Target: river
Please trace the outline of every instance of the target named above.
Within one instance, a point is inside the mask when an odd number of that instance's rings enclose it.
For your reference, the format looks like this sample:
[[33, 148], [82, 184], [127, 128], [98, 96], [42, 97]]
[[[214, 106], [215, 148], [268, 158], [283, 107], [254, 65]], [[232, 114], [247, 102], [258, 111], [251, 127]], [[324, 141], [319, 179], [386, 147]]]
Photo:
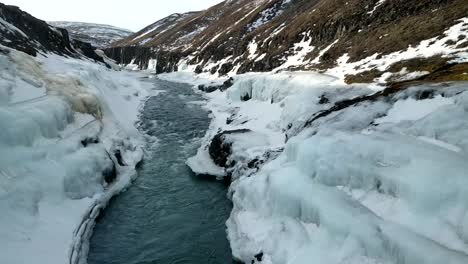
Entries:
[[146, 158], [138, 170], [138, 178], [127, 191], [114, 198], [98, 219], [90, 243], [88, 264], [180, 264], [184, 263], [215, 264], [233, 263], [229, 244], [226, 238], [225, 222], [232, 208], [231, 202], [226, 198], [227, 186], [222, 182], [195, 176], [185, 164], [186, 159], [195, 154], [201, 139], [208, 128], [210, 120], [207, 111], [200, 106], [204, 99], [193, 91], [189, 85], [155, 79], [155, 88], [163, 91], [146, 102], [141, 118], [140, 130], [157, 140], [148, 146]]

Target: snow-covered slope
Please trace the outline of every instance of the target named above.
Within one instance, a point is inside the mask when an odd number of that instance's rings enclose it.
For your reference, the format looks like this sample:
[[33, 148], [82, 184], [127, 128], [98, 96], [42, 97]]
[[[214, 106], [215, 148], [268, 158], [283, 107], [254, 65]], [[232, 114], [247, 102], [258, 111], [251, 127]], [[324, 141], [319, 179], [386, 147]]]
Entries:
[[[185, 38], [187, 38], [186, 33], [179, 30], [175, 30], [175, 28], [178, 24], [186, 19], [194, 16], [198, 14], [197, 12], [188, 12], [190, 13], [178, 14], [173, 14], [154, 23], [135, 33], [122, 41], [118, 41], [112, 44], [112, 46], [127, 45], [144, 45], [150, 42], [153, 42], [158, 39], [164, 40], [166, 42], [168, 40], [163, 38], [171, 37], [172, 34], [182, 35]], [[174, 48], [183, 43], [172, 43], [166, 48]]]
[[49, 24], [56, 27], [61, 28], [67, 29], [71, 37], [71, 38], [90, 43], [94, 46], [101, 49], [107, 48], [110, 44], [126, 37], [133, 33], [132, 31], [108, 25], [100, 24], [89, 23], [79, 22], [57, 21], [50, 21]]
[[[152, 60], [158, 60], [156, 72], [176, 71], [181, 61], [196, 66], [196, 73], [207, 72], [219, 75], [250, 72], [297, 70], [313, 70], [320, 71], [329, 70], [346, 63], [350, 64], [346, 72], [340, 71], [341, 78], [349, 83], [364, 82], [372, 82], [376, 79], [386, 80], [389, 73], [412, 72], [411, 78], [416, 78], [428, 72], [432, 72], [451, 64], [455, 58], [465, 57], [468, 50], [468, 32], [467, 22], [468, 6], [464, 0], [437, 1], [433, 0], [410, 1], [398, 0], [390, 1], [368, 0], [264, 0], [260, 1], [238, 0], [236, 1], [225, 1], [204, 11], [191, 14], [171, 22], [169, 27], [163, 27], [163, 33], [145, 35], [147, 31], [140, 32], [143, 36], [141, 40], [132, 36], [114, 44], [105, 53], [123, 64], [133, 63], [146, 69]], [[453, 80], [466, 79], [465, 76], [456, 75], [449, 78]], [[379, 64], [375, 65], [370, 62], [378, 58]]]
[[0, 263], [16, 264], [35, 263], [65, 264], [85, 263], [88, 241], [97, 215], [112, 197], [125, 189], [135, 176], [135, 166], [142, 158], [144, 141], [135, 126], [138, 116], [140, 103], [148, 96], [148, 84], [141, 80], [142, 74], [111, 70], [113, 62], [101, 54], [97, 54], [89, 44], [77, 41], [70, 41], [66, 30], [54, 28], [15, 7], [0, 4], [0, 208]]

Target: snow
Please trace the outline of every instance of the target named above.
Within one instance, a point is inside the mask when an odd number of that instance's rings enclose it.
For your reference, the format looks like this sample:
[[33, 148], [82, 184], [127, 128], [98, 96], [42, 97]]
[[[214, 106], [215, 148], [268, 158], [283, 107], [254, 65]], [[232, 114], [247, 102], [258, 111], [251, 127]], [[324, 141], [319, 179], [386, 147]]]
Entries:
[[[305, 122], [314, 114], [330, 108], [335, 102], [373, 93], [373, 86], [359, 85], [343, 85], [336, 77], [310, 72], [282, 72], [277, 74], [269, 73], [252, 73], [234, 76], [234, 85], [224, 92], [218, 91], [205, 95], [208, 101], [206, 107], [212, 111], [212, 123], [198, 154], [187, 162], [196, 171], [193, 160], [199, 160], [198, 165], [210, 164], [207, 148], [211, 138], [220, 131], [248, 128], [252, 132], [228, 135], [227, 140], [232, 143], [233, 154], [229, 158], [236, 161], [235, 167], [227, 169], [233, 180], [228, 194], [235, 206], [227, 223], [228, 236], [234, 257], [245, 263], [259, 263], [254, 256], [263, 253], [261, 263], [360, 263], [467, 263], [468, 259], [468, 208], [465, 201], [468, 197], [467, 166], [466, 160], [468, 148], [466, 112], [468, 108], [468, 82], [434, 84], [412, 87], [383, 99], [364, 102], [330, 114], [305, 127]], [[219, 83], [223, 81], [208, 74], [195, 75], [185, 72], [161, 75], [161, 78], [183, 81], [196, 85]], [[263, 160], [263, 165], [253, 169], [245, 165], [256, 158]], [[418, 99], [421, 92], [427, 90], [434, 94], [427, 99]], [[268, 158], [264, 153], [278, 153]], [[240, 100], [248, 94], [250, 101]], [[320, 103], [324, 95], [329, 101]], [[285, 143], [285, 134], [290, 135]]]
[[[427, 58], [438, 55], [452, 58], [456, 61], [463, 61], [468, 47], [462, 48], [457, 48], [457, 46], [465, 40], [457, 38], [461, 35], [466, 35], [468, 32], [468, 18], [464, 18], [456, 21], [459, 22], [446, 30], [442, 36], [429, 39], [422, 41], [416, 47], [410, 46], [405, 50], [404, 50], [381, 56], [379, 54], [375, 54], [359, 61], [355, 62], [349, 62], [349, 54], [343, 54], [337, 61], [338, 65], [334, 68], [327, 70], [328, 71], [325, 73], [338, 77], [343, 80], [346, 75], [351, 74], [355, 74], [374, 69], [381, 71], [387, 70], [393, 63], [414, 58]], [[453, 41], [454, 45], [448, 45], [447, 41]]]
[[250, 59], [251, 60], [255, 58], [255, 54], [257, 53], [258, 44], [254, 40], [250, 42], [248, 46], [248, 53], [249, 51], [248, 59]]
[[380, 6], [386, 2], [386, 0], [379, 0], [375, 5], [372, 10], [368, 12], [369, 15], [373, 15], [373, 14]]
[[51, 29], [56, 31], [60, 33], [55, 27], [67, 29], [72, 37], [85, 42], [90, 42], [94, 47], [101, 48], [106, 48], [110, 44], [114, 42], [122, 39], [132, 34], [133, 32], [129, 30], [113, 26], [103, 24], [99, 24], [80, 22], [58, 21], [52, 21], [47, 24], [52, 25]]
[[295, 43], [293, 48], [292, 49], [293, 54], [287, 57], [285, 62], [280, 66], [273, 70], [273, 72], [284, 69], [288, 69], [289, 67], [301, 65], [305, 63], [304, 58], [305, 60], [306, 55], [313, 51], [316, 48], [313, 46], [311, 46], [312, 39], [308, 36], [310, 34], [308, 33], [303, 33], [304, 37], [303, 38], [299, 43]]
[[[3, 212], [0, 217], [0, 253], [2, 263], [75, 263], [87, 255], [87, 240], [97, 212], [106, 205], [110, 198], [127, 187], [135, 176], [135, 166], [142, 158], [143, 139], [135, 127], [141, 102], [149, 95], [148, 84], [141, 80], [142, 74], [112, 71], [96, 63], [49, 54], [45, 57], [35, 58], [21, 52], [2, 47], [10, 52], [6, 55], [0, 55], [0, 121], [0, 130], [0, 208]], [[118, 176], [113, 182], [106, 182], [105, 177], [111, 173], [114, 166]], [[114, 154], [118, 150], [127, 166], [119, 166]]]
[[336, 39], [336, 40], [322, 50], [321, 50], [319, 54], [315, 59], [310, 62], [313, 64], [317, 64], [321, 61], [320, 60], [324, 54], [330, 50], [337, 42], [338, 44], [339, 39]]
[[1, 18], [0, 19], [0, 25], [1, 27], [6, 29], [12, 33], [18, 33], [22, 35], [24, 37], [29, 38], [25, 33], [18, 28], [13, 25], [10, 23]]
[[190, 158], [187, 160], [187, 164], [191, 169], [192, 171], [198, 175], [209, 175], [217, 177], [224, 177], [226, 173], [224, 169], [218, 166], [214, 163], [210, 157], [207, 149], [205, 148], [200, 148], [195, 156]]
[[[427, 122], [430, 117], [453, 122], [466, 133], [466, 121], [460, 116], [454, 116], [452, 107], [467, 107], [463, 104], [458, 106], [467, 93], [466, 82], [464, 88], [465, 92], [453, 99], [445, 99], [439, 96], [418, 103], [408, 99], [398, 99], [389, 112], [395, 125], [391, 129], [401, 128], [393, 132], [387, 125], [382, 132], [379, 127], [370, 134], [363, 134], [354, 126], [361, 123], [355, 118], [332, 116], [310, 129], [289, 140], [282, 155], [266, 165], [253, 176], [239, 178], [231, 187], [234, 209], [228, 222], [228, 234], [235, 257], [249, 263], [261, 251], [268, 263], [398, 263], [401, 258], [407, 263], [465, 263], [468, 259], [468, 248], [466, 244], [466, 206], [464, 202], [468, 193], [466, 186], [466, 156], [461, 153], [462, 149], [454, 139], [445, 142], [427, 137], [416, 141], [412, 135], [404, 135], [415, 129], [407, 126], [409, 122], [419, 123], [426, 119], [427, 125], [420, 129], [431, 130], [437, 121]], [[392, 113], [402, 104], [418, 114], [401, 120]], [[356, 108], [366, 108], [371, 111], [370, 107], [360, 106], [344, 110], [349, 114], [360, 111]], [[452, 134], [451, 127], [443, 124], [437, 127]], [[383, 112], [380, 106], [374, 116], [379, 116]]]
[[271, 7], [266, 9], [259, 13], [259, 17], [254, 21], [248, 25], [247, 26], [247, 31], [250, 32], [258, 28], [266, 23], [267, 23], [284, 12], [284, 10], [291, 1], [292, 0], [283, 0], [280, 5], [279, 3]]

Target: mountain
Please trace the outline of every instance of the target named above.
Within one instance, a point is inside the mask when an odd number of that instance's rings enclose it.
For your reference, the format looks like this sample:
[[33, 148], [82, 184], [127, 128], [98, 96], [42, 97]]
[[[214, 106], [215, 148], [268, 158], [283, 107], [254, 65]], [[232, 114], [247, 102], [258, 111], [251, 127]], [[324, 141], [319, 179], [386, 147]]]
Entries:
[[71, 38], [90, 43], [94, 46], [98, 48], [103, 49], [109, 46], [113, 42], [117, 41], [126, 37], [133, 33], [132, 31], [108, 25], [100, 24], [77, 22], [55, 21], [47, 22], [54, 27], [67, 29], [70, 34]]
[[[357, 82], [367, 82], [386, 77], [384, 73], [390, 72], [396, 75], [404, 71], [432, 73], [454, 63], [449, 63], [468, 50], [468, 6], [464, 0], [423, 0], [419, 1], [389, 0], [228, 0], [203, 11], [183, 14], [176, 14], [157, 22], [141, 31], [111, 45], [105, 53], [123, 64], [133, 62], [146, 69], [150, 60], [157, 60], [156, 72], [176, 71], [181, 63], [197, 66], [196, 72], [208, 72], [221, 75], [256, 71], [305, 70], [331, 71], [345, 79], [348, 83]], [[455, 73], [450, 79], [467, 78]]]
[[11, 6], [0, 3], [0, 34], [3, 38], [0, 38], [0, 44], [4, 46], [24, 52], [35, 57], [39, 53], [53, 53], [77, 58], [84, 57], [103, 63], [105, 60], [94, 52], [95, 48], [89, 43], [78, 40], [72, 40], [69, 36], [68, 31], [64, 29], [54, 27], [41, 20], [34, 17], [15, 6]]

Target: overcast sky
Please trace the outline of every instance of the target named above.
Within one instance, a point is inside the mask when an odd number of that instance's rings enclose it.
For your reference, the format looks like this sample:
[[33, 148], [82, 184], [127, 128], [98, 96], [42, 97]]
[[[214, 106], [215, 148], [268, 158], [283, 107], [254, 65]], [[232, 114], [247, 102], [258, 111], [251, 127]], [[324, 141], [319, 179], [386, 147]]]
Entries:
[[90, 22], [108, 24], [136, 31], [160, 19], [173, 13], [202, 10], [222, 1], [223, 0], [0, 0], [2, 3], [19, 6], [23, 10], [40, 19], [48, 21], [71, 21]]

